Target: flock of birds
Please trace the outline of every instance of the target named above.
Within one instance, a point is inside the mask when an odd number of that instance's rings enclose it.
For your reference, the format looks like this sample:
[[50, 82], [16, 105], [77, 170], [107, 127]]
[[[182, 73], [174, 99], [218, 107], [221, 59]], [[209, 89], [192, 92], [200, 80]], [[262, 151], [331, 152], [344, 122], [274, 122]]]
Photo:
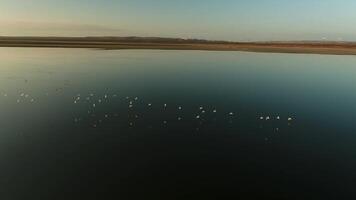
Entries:
[[[142, 116], [138, 112], [134, 113], [135, 107], [139, 107], [136, 111], [145, 107], [148, 108], [152, 108], [152, 111], [157, 117], [164, 113], [158, 113], [161, 111], [173, 110], [177, 111], [175, 117], [174, 121], [182, 121], [186, 120], [195, 121], [205, 121], [207, 115], [222, 116], [226, 116], [232, 124], [232, 119], [240, 117], [233, 111], [228, 112], [224, 111], [220, 111], [216, 108], [212, 107], [198, 106], [193, 113], [184, 115], [183, 112], [185, 107], [182, 105], [169, 105], [166, 103], [161, 104], [143, 101], [138, 97], [128, 97], [130, 96], [120, 97], [116, 94], [104, 94], [100, 95], [92, 93], [84, 95], [78, 94], [72, 97], [72, 103], [78, 106], [84, 107], [87, 111], [84, 117], [81, 109], [78, 114], [82, 117], [75, 117], [73, 122], [78, 123], [85, 120], [89, 120], [92, 122], [89, 122], [93, 128], [97, 128], [101, 124], [107, 119], [112, 118], [116, 118], [120, 116], [119, 113], [115, 113], [111, 106], [116, 104], [120, 99], [124, 102], [123, 106], [127, 108], [126, 113], [121, 113], [121, 117], [123, 115], [129, 116], [128, 125], [133, 127], [135, 124], [134, 120]], [[24, 102], [31, 103], [37, 102], [41, 98], [36, 98], [31, 94], [23, 92], [20, 92], [15, 95], [16, 103], [19, 104]], [[294, 119], [293, 117], [270, 116], [256, 116], [256, 120], [267, 121], [285, 121], [290, 125]], [[9, 94], [2, 92], [0, 95], [6, 98], [10, 98]], [[173, 119], [160, 121], [164, 124], [169, 124], [167, 123]], [[50, 95], [45, 92], [46, 97]], [[160, 108], [160, 110], [153, 109], [154, 108]], [[190, 106], [187, 110], [191, 110]], [[115, 98], [117, 101], [114, 102]]]
[[[17, 96], [16, 101], [16, 103], [27, 102], [35, 103], [33, 102], [35, 102], [35, 98], [29, 94], [25, 93], [22, 93], [22, 92]], [[2, 96], [5, 97], [9, 97], [9, 94], [5, 93], [1, 93]]]
[[[157, 115], [165, 115], [160, 112], [169, 110], [171, 113], [173, 109], [175, 121], [183, 121], [184, 119], [192, 121], [193, 120], [205, 120], [205, 116], [209, 114], [213, 114], [216, 116], [219, 112], [217, 108], [211, 107], [209, 109], [203, 106], [199, 106], [195, 109], [187, 108], [187, 110], [195, 110], [193, 113], [183, 116], [184, 106], [180, 105], [169, 105], [166, 103], [159, 103], [155, 104], [150, 102], [140, 101], [140, 97], [131, 97], [127, 96], [123, 98], [125, 102], [124, 106], [127, 106], [126, 114], [129, 116], [135, 107], [140, 107], [136, 110], [139, 110], [145, 108], [159, 108], [159, 110], [151, 110]], [[77, 94], [73, 99], [73, 103], [77, 105], [84, 105], [88, 110], [88, 115], [95, 118], [98, 116], [95, 112], [95, 110], [106, 106], [102, 104], [110, 104], [110, 99], [120, 99], [117, 94], [111, 94], [97, 95], [93, 93], [88, 94], [90, 95], [85, 95]], [[289, 125], [294, 119], [293, 117], [289, 117], [283, 118], [279, 115], [275, 116], [259, 116], [255, 118], [262, 121], [287, 121]], [[101, 117], [105, 119], [111, 117], [117, 117], [120, 115], [117, 113], [112, 113], [111, 107], [109, 105], [105, 113], [105, 109], [100, 111]], [[228, 112], [224, 111], [221, 111], [220, 115], [225, 116], [232, 122], [231, 118], [232, 119], [240, 117], [236, 113], [232, 111]], [[102, 123], [103, 119], [99, 119], [93, 123], [93, 127], [98, 127], [98, 124]], [[78, 122], [84, 118], [80, 117], [76, 117], [73, 121]], [[132, 119], [138, 119], [140, 115], [134, 113]], [[162, 123], [167, 124], [169, 120], [163, 120]], [[134, 122], [129, 122], [129, 126], [133, 126]]]

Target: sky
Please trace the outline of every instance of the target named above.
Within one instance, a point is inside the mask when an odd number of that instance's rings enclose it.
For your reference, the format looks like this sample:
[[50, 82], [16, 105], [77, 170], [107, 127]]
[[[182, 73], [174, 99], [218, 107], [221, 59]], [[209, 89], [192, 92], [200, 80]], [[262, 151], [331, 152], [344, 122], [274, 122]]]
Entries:
[[356, 18], [356, 1], [350, 0], [59, 0], [0, 0], [0, 35], [13, 36], [146, 36], [192, 38], [219, 40], [247, 41], [286, 40], [341, 40], [356, 41], [356, 28], [355, 24]]

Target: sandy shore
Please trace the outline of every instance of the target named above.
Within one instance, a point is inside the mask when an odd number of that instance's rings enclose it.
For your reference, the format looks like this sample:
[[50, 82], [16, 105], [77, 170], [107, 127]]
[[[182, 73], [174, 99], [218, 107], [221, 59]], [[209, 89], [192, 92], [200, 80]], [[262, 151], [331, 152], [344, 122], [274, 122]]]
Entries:
[[112, 50], [119, 49], [151, 49], [174, 50], [196, 50], [219, 51], [236, 51], [259, 52], [288, 53], [317, 54], [348, 55], [356, 55], [356, 43], [346, 42], [243, 42], [231, 42], [217, 41], [195, 40], [191, 40], [159, 38], [118, 37], [45, 37], [0, 37], [0, 47], [35, 47], [58, 48], [88, 48]]

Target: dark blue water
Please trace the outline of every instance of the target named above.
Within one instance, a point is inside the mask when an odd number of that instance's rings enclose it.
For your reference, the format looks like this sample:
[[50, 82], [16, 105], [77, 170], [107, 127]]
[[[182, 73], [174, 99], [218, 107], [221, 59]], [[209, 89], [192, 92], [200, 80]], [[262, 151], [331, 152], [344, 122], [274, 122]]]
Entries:
[[235, 52], [163, 51], [96, 51], [90, 50], [1, 48], [0, 54], [0, 199], [208, 199], [235, 198], [252, 199], [257, 197], [279, 199], [351, 199], [355, 198], [356, 167], [356, 56], [344, 56], [240, 53]]

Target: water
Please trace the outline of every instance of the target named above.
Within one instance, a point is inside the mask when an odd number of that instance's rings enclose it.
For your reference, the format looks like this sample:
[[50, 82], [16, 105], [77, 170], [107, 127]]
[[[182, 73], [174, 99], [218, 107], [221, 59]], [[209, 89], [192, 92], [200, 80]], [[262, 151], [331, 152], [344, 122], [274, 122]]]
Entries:
[[348, 199], [355, 195], [354, 188], [356, 181], [356, 56], [344, 56], [242, 53], [236, 52], [162, 51], [135, 50], [111, 51], [68, 49], [44, 49], [0, 48], [0, 198], [5, 199], [99, 199], [111, 197], [122, 199], [214, 199], [230, 197], [273, 197], [279, 199]]

